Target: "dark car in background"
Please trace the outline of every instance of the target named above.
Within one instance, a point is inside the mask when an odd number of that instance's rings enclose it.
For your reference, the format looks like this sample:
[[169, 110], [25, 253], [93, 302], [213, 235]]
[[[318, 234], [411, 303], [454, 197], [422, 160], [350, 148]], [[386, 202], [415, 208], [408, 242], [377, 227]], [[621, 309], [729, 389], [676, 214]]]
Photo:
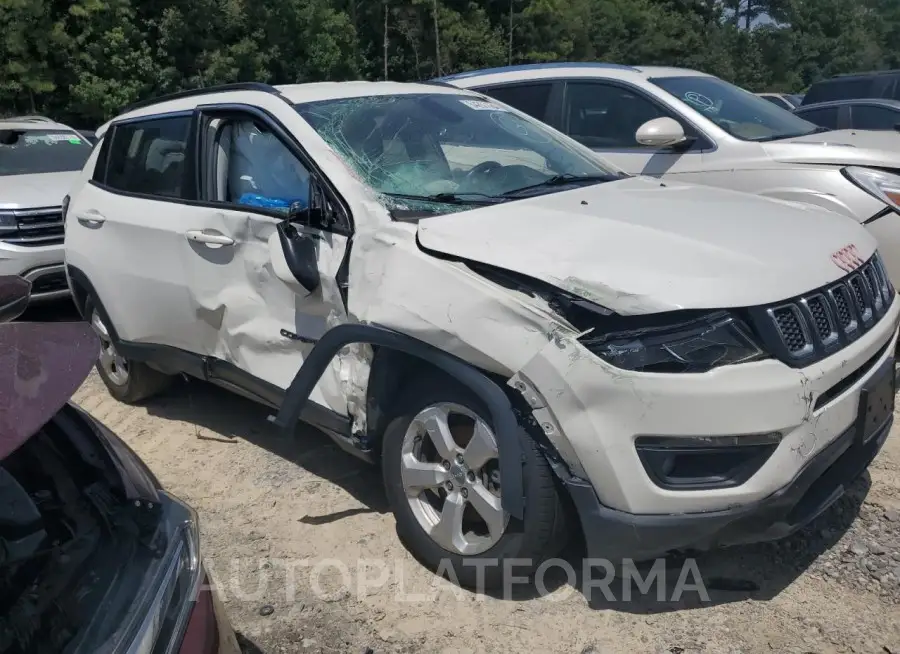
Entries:
[[862, 130], [896, 130], [900, 124], [900, 100], [875, 99], [860, 99], [838, 100], [801, 106], [794, 111], [795, 114], [817, 125], [833, 130], [853, 129]]
[[31, 284], [17, 276], [0, 277], [0, 323], [0, 357], [0, 629], [0, 654], [76, 654], [101, 652], [112, 654], [238, 654], [239, 646], [209, 585], [200, 558], [197, 516], [191, 508], [163, 490], [151, 471], [126, 444], [102, 424], [69, 401], [95, 363], [100, 344], [87, 323], [10, 323], [27, 305]]
[[809, 88], [802, 102], [803, 106], [838, 100], [873, 98], [900, 100], [900, 70], [879, 71], [838, 75], [815, 83]]

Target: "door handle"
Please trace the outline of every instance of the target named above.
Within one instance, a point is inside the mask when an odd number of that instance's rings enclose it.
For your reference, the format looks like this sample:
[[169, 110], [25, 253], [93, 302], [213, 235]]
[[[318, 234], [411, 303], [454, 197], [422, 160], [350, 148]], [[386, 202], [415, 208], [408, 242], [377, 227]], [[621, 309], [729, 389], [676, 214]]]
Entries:
[[106, 217], [94, 209], [90, 209], [83, 213], [76, 216], [79, 223], [88, 226], [103, 224], [106, 220]]
[[190, 230], [185, 233], [186, 238], [191, 241], [201, 243], [208, 245], [229, 246], [234, 244], [234, 240], [226, 235], [216, 233], [212, 233], [199, 230]]

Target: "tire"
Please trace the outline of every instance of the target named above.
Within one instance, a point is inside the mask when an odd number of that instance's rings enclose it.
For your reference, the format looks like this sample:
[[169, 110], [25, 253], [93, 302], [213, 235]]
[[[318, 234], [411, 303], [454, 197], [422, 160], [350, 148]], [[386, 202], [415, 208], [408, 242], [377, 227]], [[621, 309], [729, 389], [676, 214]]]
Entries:
[[100, 340], [101, 350], [95, 368], [112, 396], [123, 403], [133, 404], [149, 398], [161, 392], [171, 384], [173, 377], [151, 368], [142, 362], [135, 362], [119, 355], [112, 340], [109, 329], [100, 314], [96, 309], [91, 297], [86, 301], [84, 314]]
[[[478, 471], [474, 480], [467, 472], [475, 470], [457, 462], [446, 469], [446, 461], [436, 449], [433, 438], [426, 432], [417, 439], [409, 434], [422, 432], [421, 411], [433, 406], [432, 415], [441, 415], [447, 408], [450, 423], [456, 419], [454, 411], [461, 410], [463, 420], [478, 419], [493, 433], [488, 410], [472, 393], [451, 380], [434, 378], [424, 383], [419, 378], [415, 388], [401, 397], [396, 416], [389, 423], [383, 435], [382, 466], [386, 494], [396, 520], [398, 535], [408, 549], [423, 565], [460, 585], [480, 592], [501, 586], [506, 572], [508, 580], [531, 576], [541, 562], [559, 553], [566, 541], [565, 514], [552, 471], [533, 440], [522, 429], [519, 436], [522, 451], [525, 509], [524, 520], [517, 520], [501, 512], [505, 526], [499, 538], [492, 534], [473, 500], [478, 501], [482, 508], [499, 506], [499, 499], [483, 502], [485, 489], [497, 495], [499, 490], [490, 480], [499, 478], [499, 472], [494, 472], [497, 459], [493, 459]], [[439, 470], [435, 473], [442, 484], [410, 499], [406, 488], [418, 488], [408, 470], [411, 460], [444, 469], [453, 488], [449, 492]], [[448, 540], [449, 531], [432, 523], [447, 515], [447, 504], [453, 494], [452, 509], [464, 503], [463, 516], [473, 525], [479, 520], [483, 520], [482, 537], [451, 530], [457, 538]], [[463, 426], [461, 434], [475, 434], [474, 430]], [[431, 475], [434, 467], [428, 469], [428, 483], [432, 483]], [[463, 498], [463, 488], [472, 488]], [[496, 517], [492, 509], [484, 513]], [[494, 527], [501, 523], [492, 518]]]

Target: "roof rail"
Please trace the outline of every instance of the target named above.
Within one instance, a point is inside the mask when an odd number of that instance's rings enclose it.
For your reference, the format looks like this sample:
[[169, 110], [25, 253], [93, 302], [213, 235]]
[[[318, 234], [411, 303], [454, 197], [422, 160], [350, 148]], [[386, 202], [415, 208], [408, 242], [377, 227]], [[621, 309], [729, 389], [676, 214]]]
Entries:
[[167, 101], [220, 92], [237, 91], [260, 91], [281, 96], [280, 91], [275, 86], [260, 82], [239, 82], [185, 90], [142, 100], [125, 107], [121, 113], [125, 113]]
[[446, 82], [451, 80], [507, 72], [561, 68], [586, 68], [603, 69], [626, 70], [634, 72], [640, 72], [635, 68], [627, 65], [598, 62], [549, 62], [543, 63], [523, 64], [467, 71], [435, 78], [435, 81], [442, 81]]
[[39, 115], [27, 115], [23, 116], [11, 116], [3, 118], [0, 118], [0, 121], [9, 122], [56, 122], [51, 119], [47, 117]]
[[871, 71], [850, 73], [846, 73], [834, 75], [831, 79], [837, 78], [869, 76], [888, 75], [896, 74], [900, 73], [900, 69], [889, 69], [891, 70]]

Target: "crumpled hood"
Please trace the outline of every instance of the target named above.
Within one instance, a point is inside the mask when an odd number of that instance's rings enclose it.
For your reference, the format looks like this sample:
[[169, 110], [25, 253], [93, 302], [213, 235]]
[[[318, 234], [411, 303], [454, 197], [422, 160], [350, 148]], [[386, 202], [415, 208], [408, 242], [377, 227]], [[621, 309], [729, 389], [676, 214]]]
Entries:
[[79, 176], [80, 170], [63, 172], [26, 175], [0, 175], [0, 209], [39, 208], [61, 206], [64, 196], [69, 192]]
[[[38, 323], [20, 322], [0, 325], [0, 460], [5, 458], [23, 444], [65, 405], [90, 372], [99, 351], [99, 341], [87, 322]], [[0, 306], [4, 306], [28, 293], [30, 284], [23, 291], [21, 279], [0, 276]]]
[[633, 178], [420, 220], [418, 240], [425, 249], [491, 265], [531, 276], [623, 314], [639, 314], [686, 308], [720, 308], [761, 305], [795, 296], [833, 281], [846, 274], [831, 259], [832, 253], [852, 243], [866, 259], [876, 250], [876, 240], [852, 219], [819, 209], [726, 190]]
[[779, 162], [817, 164], [874, 166], [900, 169], [900, 133], [888, 131], [848, 130], [837, 130], [776, 141], [764, 143], [765, 150], [769, 157]]

